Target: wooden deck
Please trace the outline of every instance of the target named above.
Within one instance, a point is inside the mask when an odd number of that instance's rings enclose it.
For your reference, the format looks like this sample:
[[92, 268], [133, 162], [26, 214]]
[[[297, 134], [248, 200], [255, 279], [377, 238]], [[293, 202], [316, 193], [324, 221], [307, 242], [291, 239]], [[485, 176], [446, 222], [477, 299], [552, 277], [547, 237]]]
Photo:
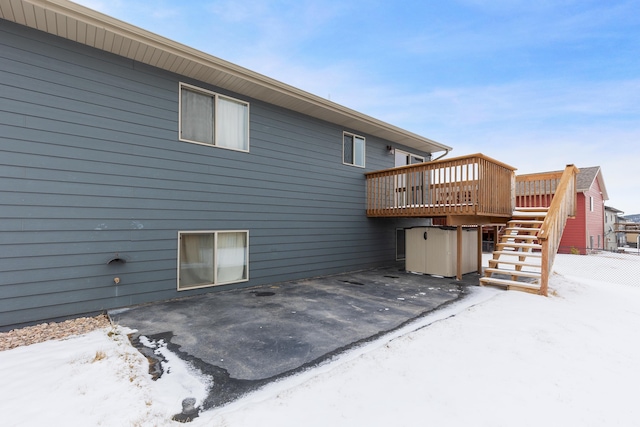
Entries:
[[[567, 165], [564, 171], [516, 176], [515, 168], [480, 154], [405, 166], [367, 173], [367, 217], [407, 217], [444, 218], [445, 225], [458, 225], [457, 265], [457, 279], [461, 278], [461, 225], [510, 224], [509, 234], [503, 236], [490, 266], [481, 280], [483, 284], [497, 284], [512, 289], [517, 289], [547, 295], [549, 276], [567, 218], [574, 216], [576, 208], [576, 177], [578, 170], [574, 165]], [[478, 227], [478, 272], [481, 273], [481, 239], [482, 227]], [[535, 284], [519, 281], [520, 277], [537, 279]], [[517, 260], [501, 260], [503, 256], [517, 256]], [[531, 272], [522, 268], [535, 266], [539, 271]], [[512, 280], [492, 276], [501, 273]], [[540, 258], [540, 263], [532, 264], [531, 258]], [[499, 268], [500, 264], [514, 267], [506, 269]]]
[[506, 223], [511, 216], [515, 207], [515, 168], [481, 154], [453, 158], [399, 167], [367, 173], [367, 217], [413, 217], [446, 218], [446, 225], [462, 225], [498, 223]]

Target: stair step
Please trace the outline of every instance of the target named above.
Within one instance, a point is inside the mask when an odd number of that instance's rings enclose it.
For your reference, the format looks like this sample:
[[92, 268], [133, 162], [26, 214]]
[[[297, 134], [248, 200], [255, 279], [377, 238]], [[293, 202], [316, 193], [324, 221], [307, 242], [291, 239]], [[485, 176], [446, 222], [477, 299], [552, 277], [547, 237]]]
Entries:
[[541, 249], [542, 245], [538, 244], [528, 243], [519, 243], [501, 242], [497, 244], [498, 250], [505, 249], [503, 248], [510, 247], [516, 248], [531, 249]]
[[496, 268], [485, 268], [484, 271], [486, 273], [497, 274], [501, 274], [509, 276], [514, 276], [534, 278], [538, 279], [542, 276], [540, 272], [521, 271], [515, 270], [508, 270]]
[[520, 290], [526, 292], [538, 293], [541, 287], [537, 284], [528, 283], [509, 280], [486, 277], [479, 278], [482, 285], [496, 285], [503, 286], [507, 288], [507, 290]]
[[540, 229], [541, 228], [535, 228], [515, 227], [508, 227], [504, 229], [505, 236], [513, 232], [537, 233]]
[[521, 228], [519, 227], [515, 227], [519, 224], [536, 225], [541, 225], [545, 222], [541, 220], [528, 219], [524, 219], [522, 220], [512, 220], [508, 221], [507, 225], [510, 227], [517, 228]]
[[529, 252], [515, 251], [510, 251], [506, 250], [508, 251], [494, 251], [493, 254], [496, 255], [505, 255], [520, 256], [525, 257], [540, 258], [542, 257], [541, 253], [537, 252]]
[[524, 217], [529, 218], [533, 218], [546, 217], [547, 213], [547, 211], [535, 211], [528, 212], [518, 211], [514, 211], [512, 215], [512, 218]]
[[504, 264], [516, 266], [527, 267], [541, 268], [541, 264], [537, 263], [530, 263], [523, 261], [515, 261], [495, 259], [489, 259], [488, 262], [489, 262], [489, 266], [493, 268], [500, 264]]
[[517, 240], [517, 239], [524, 240], [534, 240], [538, 239], [538, 236], [534, 235], [518, 234], [507, 234], [509, 235], [504, 235], [500, 238], [502, 239]]
[[548, 211], [549, 208], [547, 207], [517, 207], [513, 210], [516, 211]]

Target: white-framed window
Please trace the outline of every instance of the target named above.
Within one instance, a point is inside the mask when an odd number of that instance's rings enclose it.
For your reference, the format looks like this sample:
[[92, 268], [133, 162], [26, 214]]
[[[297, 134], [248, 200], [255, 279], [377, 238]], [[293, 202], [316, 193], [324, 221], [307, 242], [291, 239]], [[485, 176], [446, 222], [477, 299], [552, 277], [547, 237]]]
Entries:
[[343, 132], [343, 163], [345, 164], [365, 168], [365, 138], [361, 136], [346, 132]]
[[[406, 172], [395, 177], [394, 179], [396, 202], [399, 206], [405, 206], [409, 204], [425, 203], [425, 194], [424, 190], [426, 182], [426, 176], [424, 172]], [[394, 157], [394, 166], [398, 167], [421, 163], [424, 163], [425, 157], [397, 149], [393, 149]]]
[[590, 205], [589, 208], [592, 213], [594, 210], [594, 200], [593, 196], [590, 196], [589, 201], [590, 201]]
[[425, 162], [425, 157], [417, 155], [411, 153], [396, 149], [394, 149], [394, 155], [395, 161], [394, 165], [395, 167], [421, 163]]
[[185, 290], [248, 281], [248, 262], [249, 232], [245, 230], [223, 231], [190, 231], [178, 232], [178, 271], [177, 290]]
[[249, 103], [180, 82], [179, 111], [179, 139], [183, 141], [248, 152], [249, 148]]

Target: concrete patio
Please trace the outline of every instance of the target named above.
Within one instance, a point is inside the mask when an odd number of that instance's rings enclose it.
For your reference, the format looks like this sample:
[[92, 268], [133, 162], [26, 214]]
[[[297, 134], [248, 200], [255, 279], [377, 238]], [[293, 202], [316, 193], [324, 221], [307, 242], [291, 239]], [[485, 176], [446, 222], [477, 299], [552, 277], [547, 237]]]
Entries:
[[[202, 410], [223, 405], [269, 382], [315, 366], [346, 350], [376, 338], [463, 297], [467, 287], [478, 285], [479, 274], [467, 274], [461, 280], [408, 273], [396, 266], [346, 274], [210, 293], [203, 295], [111, 311], [109, 315], [115, 323], [137, 330], [131, 337], [133, 343], [151, 360], [157, 358], [152, 349], [140, 342], [141, 335], [153, 342], [164, 340], [169, 349], [213, 379], [209, 396], [201, 405]], [[156, 375], [162, 375], [155, 363]]]

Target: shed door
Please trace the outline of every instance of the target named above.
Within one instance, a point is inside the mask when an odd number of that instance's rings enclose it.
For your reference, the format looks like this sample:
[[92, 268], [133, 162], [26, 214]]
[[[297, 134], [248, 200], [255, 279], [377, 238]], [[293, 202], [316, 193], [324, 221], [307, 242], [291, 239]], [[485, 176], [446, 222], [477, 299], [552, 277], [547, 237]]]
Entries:
[[424, 227], [406, 229], [406, 242], [405, 265], [405, 269], [408, 271], [420, 273], [425, 273], [427, 268], [427, 247], [428, 229]]

